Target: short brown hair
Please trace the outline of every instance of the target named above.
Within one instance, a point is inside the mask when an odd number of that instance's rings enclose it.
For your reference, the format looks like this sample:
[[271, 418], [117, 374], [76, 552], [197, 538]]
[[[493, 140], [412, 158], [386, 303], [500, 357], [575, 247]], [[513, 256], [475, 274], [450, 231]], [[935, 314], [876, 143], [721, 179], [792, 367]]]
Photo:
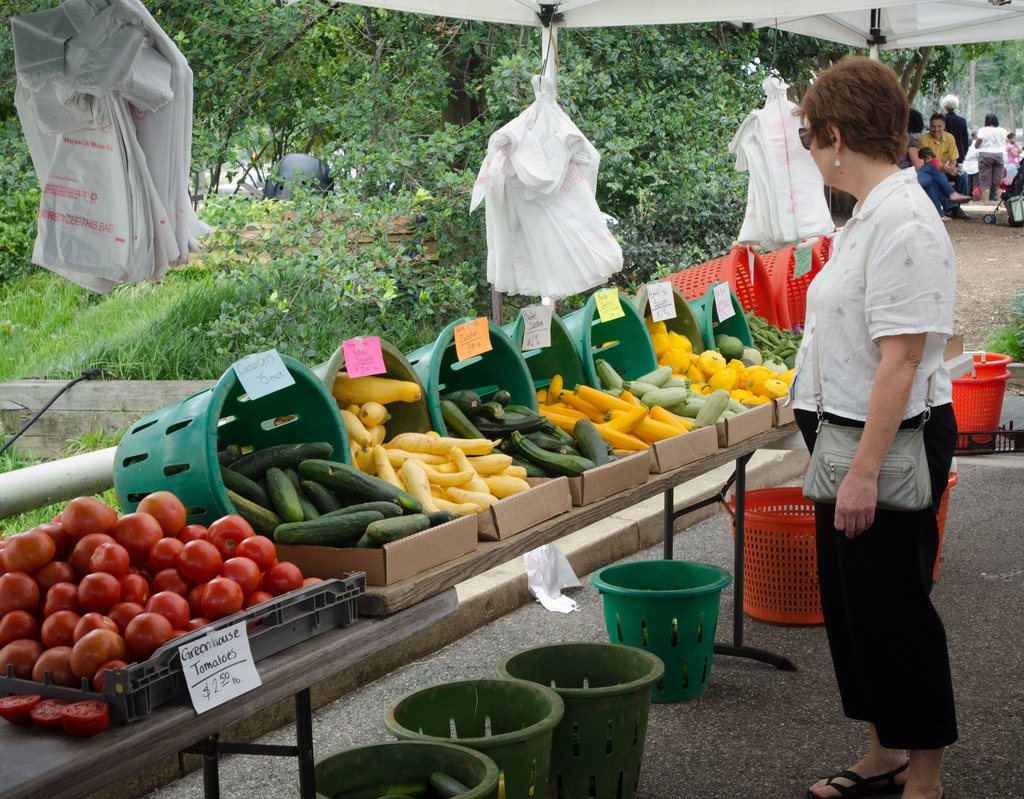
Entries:
[[883, 162], [896, 164], [907, 150], [907, 132], [909, 105], [904, 91], [895, 72], [888, 66], [863, 57], [849, 56], [821, 73], [803, 98], [799, 110], [806, 128], [820, 148], [828, 148], [834, 143], [827, 126], [832, 125], [838, 128], [845, 144], [852, 150]]

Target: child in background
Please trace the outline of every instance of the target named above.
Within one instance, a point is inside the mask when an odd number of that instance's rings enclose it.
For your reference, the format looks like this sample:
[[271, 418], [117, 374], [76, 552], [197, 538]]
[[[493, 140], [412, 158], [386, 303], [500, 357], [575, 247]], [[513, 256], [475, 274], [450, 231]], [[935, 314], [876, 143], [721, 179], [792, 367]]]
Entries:
[[937, 169], [941, 169], [935, 153], [930, 147], [921, 147], [918, 152], [919, 157], [927, 164], [930, 164]]
[[952, 203], [964, 203], [969, 202], [971, 198], [965, 195], [959, 195], [954, 191], [945, 174], [940, 171], [934, 150], [928, 147], [920, 147], [918, 151], [918, 157], [924, 162], [918, 171], [918, 180], [934, 204], [938, 213], [944, 222], [952, 220], [947, 212]]

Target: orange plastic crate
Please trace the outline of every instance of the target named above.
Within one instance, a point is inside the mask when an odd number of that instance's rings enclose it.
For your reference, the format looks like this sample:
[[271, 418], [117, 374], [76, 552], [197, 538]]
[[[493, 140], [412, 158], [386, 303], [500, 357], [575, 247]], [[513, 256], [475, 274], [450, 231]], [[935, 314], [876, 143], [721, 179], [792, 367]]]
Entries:
[[678, 272], [668, 278], [689, 301], [704, 296], [711, 284], [717, 281], [727, 282], [745, 310], [752, 311], [774, 325], [779, 325], [777, 309], [767, 271], [755, 252], [752, 279], [747, 247], [735, 247], [728, 255]]
[[940, 502], [940, 508], [937, 516], [939, 544], [934, 566], [932, 580], [933, 582], [937, 580], [943, 542], [946, 519], [951, 491], [953, 487], [957, 485], [958, 479], [958, 475], [954, 473], [949, 476], [947, 488]]
[[[996, 431], [999, 427], [1006, 384], [1011, 372], [1006, 371], [999, 376], [966, 376], [952, 381], [952, 402], [958, 428], [965, 431]], [[962, 435], [958, 437], [957, 450], [967, 450], [972, 442], [981, 444], [990, 441], [992, 436], [976, 435]]]
[[798, 278], [792, 278], [795, 262], [795, 247], [789, 247], [759, 256], [768, 274], [779, 319], [779, 328], [791, 328], [797, 325], [803, 325], [806, 317], [806, 293], [811, 281], [823, 267], [817, 244], [811, 250], [812, 255], [811, 270]]

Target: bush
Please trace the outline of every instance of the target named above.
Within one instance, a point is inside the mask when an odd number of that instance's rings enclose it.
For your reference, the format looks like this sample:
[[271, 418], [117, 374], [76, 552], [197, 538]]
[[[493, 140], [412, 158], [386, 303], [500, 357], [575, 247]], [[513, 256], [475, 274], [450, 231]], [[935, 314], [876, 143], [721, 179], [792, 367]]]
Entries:
[[35, 268], [31, 263], [31, 255], [36, 232], [36, 219], [39, 207], [39, 188], [23, 134], [16, 118], [0, 120], [0, 283]]

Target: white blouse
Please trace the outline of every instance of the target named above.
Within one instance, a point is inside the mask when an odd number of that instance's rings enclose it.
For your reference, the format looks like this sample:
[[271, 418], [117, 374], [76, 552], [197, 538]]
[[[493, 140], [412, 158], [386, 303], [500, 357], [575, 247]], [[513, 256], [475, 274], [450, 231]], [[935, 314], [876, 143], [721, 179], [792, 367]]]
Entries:
[[978, 138], [980, 139], [979, 149], [981, 153], [988, 153], [1005, 155], [1006, 139], [1007, 132], [1005, 128], [986, 126], [979, 130]]
[[886, 336], [927, 333], [924, 352], [903, 418], [913, 417], [924, 411], [928, 377], [937, 371], [935, 406], [952, 402], [950, 375], [941, 362], [946, 340], [952, 333], [955, 286], [955, 259], [950, 239], [929, 198], [919, 184], [912, 167], [885, 178], [854, 210], [853, 216], [834, 241], [830, 259], [808, 287], [806, 322], [791, 393], [793, 407], [814, 412], [811, 342], [817, 335], [824, 410], [840, 416], [865, 421], [874, 378], [882, 357], [876, 339]]

